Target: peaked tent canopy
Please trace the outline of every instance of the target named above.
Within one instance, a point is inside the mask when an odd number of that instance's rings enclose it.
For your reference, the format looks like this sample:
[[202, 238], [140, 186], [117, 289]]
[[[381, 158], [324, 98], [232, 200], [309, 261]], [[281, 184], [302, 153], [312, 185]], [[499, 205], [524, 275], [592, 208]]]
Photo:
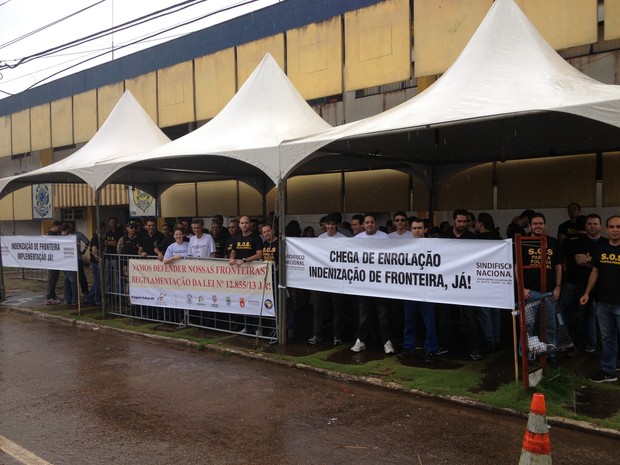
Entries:
[[317, 165], [318, 157], [345, 154], [386, 162], [402, 161], [409, 164], [450, 165], [620, 150], [620, 86], [602, 84], [581, 73], [560, 57], [538, 32], [513, 0], [496, 0], [470, 41], [453, 65], [428, 89], [406, 102], [383, 113], [283, 144], [282, 153], [287, 162], [283, 165], [282, 178]]
[[277, 186], [281, 165], [279, 147], [282, 141], [311, 134], [331, 127], [309, 106], [271, 56], [267, 54], [228, 104], [211, 120], [196, 130], [164, 146], [146, 153], [121, 157], [107, 163], [114, 172], [109, 181], [137, 185], [145, 189], [147, 185], [178, 182], [177, 175], [194, 173], [196, 180], [217, 179], [218, 175], [241, 179], [261, 179]]
[[100, 163], [123, 155], [141, 152], [161, 146], [171, 140], [161, 131], [129, 91], [126, 90], [104, 123], [88, 143], [71, 155], [53, 164], [16, 176], [0, 179], [0, 195], [5, 195], [13, 191], [33, 184], [50, 183], [86, 183], [94, 189], [98, 189], [109, 176], [109, 167]]

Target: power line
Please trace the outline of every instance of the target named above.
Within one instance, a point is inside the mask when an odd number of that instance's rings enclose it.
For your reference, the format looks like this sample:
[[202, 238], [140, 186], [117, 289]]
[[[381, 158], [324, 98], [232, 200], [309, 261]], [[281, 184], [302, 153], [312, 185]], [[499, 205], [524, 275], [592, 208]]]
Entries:
[[0, 70], [5, 69], [13, 69], [32, 60], [53, 54], [57, 52], [93, 41], [114, 33], [122, 31], [145, 23], [152, 20], [161, 18], [185, 9], [191, 6], [205, 2], [206, 0], [188, 0], [148, 14], [121, 24], [57, 46], [51, 48], [22, 58], [17, 60], [15, 64], [4, 63], [0, 65]]
[[[10, 40], [10, 41], [0, 45], [0, 49], [1, 49], [14, 44], [48, 28], [60, 23], [89, 9], [100, 4], [105, 2], [107, 0], [100, 0], [100, 1], [68, 15], [53, 22], [25, 34], [15, 39]], [[12, 0], [8, 0], [4, 3], [0, 4], [0, 6], [4, 5]]]
[[[123, 49], [135, 44], [143, 42], [162, 34], [193, 23], [217, 14], [237, 8], [241, 6], [257, 2], [258, 0], [248, 0], [231, 6], [225, 7], [215, 11], [161, 30], [131, 41], [113, 48], [114, 51]], [[28, 90], [56, 76], [76, 67], [100, 57], [109, 54], [111, 50], [106, 50], [106, 51], [88, 58], [45, 77], [27, 87], [24, 91]], [[199, 2], [205, 1], [207, 0], [199, 0]]]

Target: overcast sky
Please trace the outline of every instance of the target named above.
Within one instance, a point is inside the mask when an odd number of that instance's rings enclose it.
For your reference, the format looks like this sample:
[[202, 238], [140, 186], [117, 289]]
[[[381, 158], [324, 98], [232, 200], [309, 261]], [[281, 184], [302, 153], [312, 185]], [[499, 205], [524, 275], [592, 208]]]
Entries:
[[[158, 37], [114, 52], [114, 59], [209, 26], [283, 0], [193, 0], [186, 9], [172, 12], [165, 17], [149, 21], [142, 25], [133, 27], [54, 54], [47, 57], [40, 57], [11, 69], [5, 69], [7, 64], [13, 66], [21, 59], [127, 22], [165, 8], [187, 2], [183, 0], [0, 0], [0, 99], [23, 91], [43, 80], [46, 82], [113, 59], [111, 49], [151, 34], [212, 13], [216, 14], [186, 26], [164, 33]], [[85, 8], [85, 11], [14, 43], [9, 43]], [[104, 55], [45, 80], [51, 75], [99, 54]], [[235, 6], [229, 11], [217, 12]]]

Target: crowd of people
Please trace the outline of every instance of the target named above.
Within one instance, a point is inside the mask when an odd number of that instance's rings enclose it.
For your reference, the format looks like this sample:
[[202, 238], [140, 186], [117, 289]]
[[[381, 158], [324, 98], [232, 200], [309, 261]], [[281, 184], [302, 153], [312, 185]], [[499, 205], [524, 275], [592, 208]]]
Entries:
[[[513, 238], [518, 234], [534, 239], [523, 241], [521, 253], [524, 267], [522, 276], [516, 279], [527, 302], [544, 300], [548, 309], [544, 339], [549, 348], [555, 347], [558, 322], [566, 327], [575, 345], [569, 355], [592, 354], [602, 346], [600, 370], [591, 379], [597, 382], [617, 381], [616, 370], [620, 318], [620, 216], [611, 216], [604, 225], [608, 238], [602, 237], [603, 223], [598, 213], [582, 215], [579, 204], [571, 203], [568, 207], [569, 219], [558, 227], [557, 237], [548, 235], [545, 214], [527, 209], [511, 221], [506, 230], [506, 238]], [[329, 335], [335, 346], [339, 346], [353, 333], [351, 351], [362, 352], [371, 343], [381, 343], [385, 354], [394, 354], [403, 359], [421, 356], [430, 364], [447, 351], [456, 337], [452, 324], [458, 320], [468, 358], [474, 361], [500, 349], [502, 340], [502, 322], [510, 312], [494, 308], [438, 304], [413, 300], [400, 301], [375, 297], [357, 297], [327, 292], [288, 289], [286, 307], [287, 339], [294, 340], [297, 334], [297, 321], [304, 308], [311, 308], [310, 328], [306, 330], [308, 344], [316, 345]], [[229, 220], [225, 227], [222, 215], [216, 215], [207, 230], [202, 219], [181, 219], [173, 226], [165, 223], [159, 232], [155, 218], [128, 222], [124, 229], [113, 216], [89, 241], [82, 235], [76, 236], [82, 250], [89, 249], [93, 283], [89, 290], [86, 278], [79, 276], [85, 303], [100, 305], [102, 285], [99, 280], [100, 235], [106, 258], [119, 256], [106, 267], [105, 292], [119, 291], [118, 276], [122, 276], [128, 257], [150, 257], [168, 264], [184, 258], [226, 258], [231, 266], [240, 266], [256, 260], [266, 260], [278, 263], [279, 235], [274, 221], [264, 222], [245, 216]], [[445, 222], [436, 227], [427, 219], [407, 216], [404, 211], [396, 211], [385, 225], [379, 225], [375, 213], [353, 215], [350, 222], [344, 222], [341, 213], [332, 213], [322, 218], [317, 226], [320, 240], [345, 237], [356, 239], [411, 240], [426, 238], [501, 240], [502, 236], [491, 214], [482, 211], [476, 215], [463, 209], [453, 211], [452, 222]], [[77, 281], [75, 272], [65, 272], [65, 303], [77, 305]], [[293, 219], [287, 225], [283, 234], [288, 237], [315, 237], [315, 229], [309, 226], [302, 230], [299, 223]], [[59, 272], [51, 270], [46, 304], [61, 302], [54, 293]], [[68, 223], [55, 222], [48, 234], [75, 234]], [[539, 238], [546, 238], [546, 257], [542, 257]], [[545, 267], [545, 288], [541, 287], [540, 269]], [[240, 331], [256, 330], [250, 321]], [[542, 267], [527, 267], [538, 264]]]

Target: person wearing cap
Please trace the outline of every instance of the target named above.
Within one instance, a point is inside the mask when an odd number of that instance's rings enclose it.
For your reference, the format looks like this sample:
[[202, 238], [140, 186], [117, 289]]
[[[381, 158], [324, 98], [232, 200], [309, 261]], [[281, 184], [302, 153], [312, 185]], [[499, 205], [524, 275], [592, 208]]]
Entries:
[[117, 247], [117, 251], [119, 256], [122, 272], [121, 279], [123, 283], [121, 286], [121, 293], [128, 293], [128, 285], [127, 281], [128, 277], [128, 272], [127, 265], [130, 256], [139, 256], [139, 244], [138, 223], [135, 221], [130, 221], [127, 225], [126, 230], [127, 232], [118, 240]]
[[[332, 322], [333, 334], [333, 345], [337, 346], [342, 344], [342, 337], [344, 326], [345, 298], [342, 294], [317, 291], [315, 291], [313, 311], [313, 335], [307, 342], [312, 345], [319, 343], [322, 339], [322, 333], [323, 317], [326, 309], [331, 307], [333, 316]], [[330, 214], [325, 217], [324, 225], [325, 227], [325, 232], [319, 235], [319, 239], [343, 238], [347, 237], [338, 231], [338, 218], [335, 214]]]

